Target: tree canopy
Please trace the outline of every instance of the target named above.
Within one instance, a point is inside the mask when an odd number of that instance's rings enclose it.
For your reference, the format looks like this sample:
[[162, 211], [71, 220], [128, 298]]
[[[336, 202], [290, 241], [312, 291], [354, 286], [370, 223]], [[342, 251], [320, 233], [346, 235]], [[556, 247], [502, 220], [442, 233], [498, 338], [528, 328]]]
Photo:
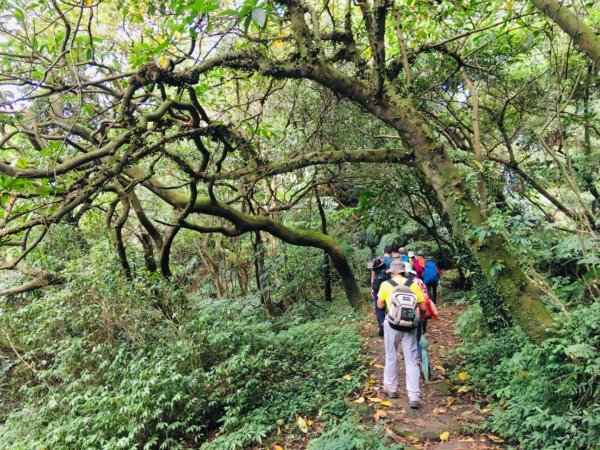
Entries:
[[[555, 14], [556, 2], [468, 1], [256, 1], [181, 0], [148, 2], [135, 0], [66, 2], [4, 1], [1, 22], [1, 174], [3, 268], [35, 276], [34, 281], [5, 290], [5, 295], [60, 282], [62, 277], [40, 259], [33, 267], [26, 264], [55, 223], [72, 224], [74, 237], [81, 222], [100, 217], [126, 277], [134, 277], [130, 262], [133, 253], [143, 253], [148, 270], [171, 277], [170, 254], [179, 231], [185, 229], [234, 237], [251, 232], [259, 245], [264, 232], [291, 244], [323, 249], [339, 273], [349, 301], [356, 306], [361, 295], [351, 266], [339, 242], [322, 231], [297, 229], [285, 221], [285, 213], [303, 198], [333, 187], [343, 172], [334, 168], [357, 163], [399, 168], [396, 176], [413, 178], [438, 219], [424, 222], [427, 227], [447, 230], [446, 241], [472, 274], [492, 328], [516, 320], [533, 339], [542, 339], [553, 319], [541, 299], [549, 289], [528, 273], [510, 245], [511, 238], [494, 219], [494, 211], [509, 211], [521, 202], [539, 210], [551, 226], [596, 243], [598, 198], [597, 87], [598, 40], [591, 31], [600, 22], [600, 11], [593, 1], [573, 1], [576, 13], [563, 7]], [[343, 107], [359, 120], [338, 125], [346, 137], [328, 135], [324, 125], [335, 104], [335, 117], [344, 122]], [[584, 263], [595, 275], [596, 259]], [[394, 202], [407, 202], [400, 191]]]

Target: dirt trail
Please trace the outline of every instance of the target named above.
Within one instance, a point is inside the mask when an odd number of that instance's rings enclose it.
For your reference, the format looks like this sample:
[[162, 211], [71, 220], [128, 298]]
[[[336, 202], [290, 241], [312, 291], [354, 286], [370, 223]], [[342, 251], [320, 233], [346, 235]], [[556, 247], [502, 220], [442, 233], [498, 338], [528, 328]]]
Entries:
[[429, 355], [433, 372], [430, 383], [425, 383], [421, 378], [421, 395], [420, 410], [410, 410], [404, 387], [405, 380], [403, 358], [399, 357], [400, 367], [400, 380], [399, 399], [390, 399], [383, 392], [383, 367], [385, 363], [385, 355], [382, 338], [378, 337], [374, 317], [368, 317], [369, 321], [362, 330], [366, 340], [362, 351], [367, 363], [367, 382], [362, 392], [353, 398], [347, 399], [347, 404], [360, 414], [364, 425], [384, 425], [387, 433], [394, 441], [405, 444], [408, 448], [445, 450], [462, 449], [499, 449], [504, 447], [494, 443], [491, 439], [499, 440], [493, 435], [468, 434], [470, 426], [484, 419], [490, 411], [469, 394], [460, 397], [452, 391], [450, 383], [446, 378], [444, 366], [449, 362], [449, 352], [459, 344], [453, 334], [455, 321], [462, 311], [462, 307], [452, 305], [438, 307], [442, 321], [432, 321], [426, 335], [430, 344]]

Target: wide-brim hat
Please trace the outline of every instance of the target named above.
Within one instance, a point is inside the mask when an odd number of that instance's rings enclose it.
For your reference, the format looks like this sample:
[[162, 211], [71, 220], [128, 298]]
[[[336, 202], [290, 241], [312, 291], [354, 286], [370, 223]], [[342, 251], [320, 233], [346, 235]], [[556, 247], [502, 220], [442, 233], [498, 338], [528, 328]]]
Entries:
[[390, 268], [385, 272], [393, 274], [406, 273], [406, 266], [404, 262], [395, 260], [390, 264]]
[[379, 270], [383, 268], [384, 265], [385, 267], [385, 262], [384, 258], [380, 257], [377, 257], [368, 263], [367, 268], [371, 270]]

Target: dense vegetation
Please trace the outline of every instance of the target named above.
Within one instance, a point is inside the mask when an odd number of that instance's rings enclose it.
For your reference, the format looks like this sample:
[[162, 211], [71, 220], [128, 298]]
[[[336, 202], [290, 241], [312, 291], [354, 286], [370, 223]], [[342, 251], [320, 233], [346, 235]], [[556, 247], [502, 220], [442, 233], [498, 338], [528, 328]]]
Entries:
[[[4, 448], [131, 448], [140, 445], [146, 448], [181, 448], [198, 447], [210, 436], [212, 441], [201, 448], [213, 449], [246, 447], [260, 441], [280, 428], [287, 430], [294, 429], [297, 416], [308, 416], [320, 421], [331, 420], [345, 413], [344, 397], [360, 384], [360, 342], [357, 335], [356, 316], [346, 305], [335, 303], [312, 319], [303, 308], [293, 308], [282, 317], [272, 321], [266, 320], [257, 296], [217, 301], [190, 294], [185, 298], [170, 285], [151, 278], [129, 283], [102, 260], [97, 248], [91, 248], [91, 257], [77, 262], [90, 268], [69, 280], [68, 287], [31, 300], [16, 310], [2, 312], [2, 328], [22, 363], [13, 358], [3, 370], [0, 445]], [[155, 306], [169, 304], [168, 312]]]
[[594, 0], [394, 0], [325, 1], [317, 0], [126, 0], [82, 1], [0, 0], [0, 448], [240, 448], [302, 435], [308, 419], [317, 437], [309, 448], [386, 449], [379, 430], [361, 429], [343, 401], [361, 382], [359, 318], [368, 298], [366, 262], [390, 243], [435, 255], [443, 268], [456, 268], [458, 275], [446, 292], [470, 305], [456, 331], [464, 343], [456, 355], [456, 373], [468, 373], [468, 383], [495, 403], [495, 416], [481, 426], [527, 448], [592, 448], [600, 440], [599, 225], [600, 6]]

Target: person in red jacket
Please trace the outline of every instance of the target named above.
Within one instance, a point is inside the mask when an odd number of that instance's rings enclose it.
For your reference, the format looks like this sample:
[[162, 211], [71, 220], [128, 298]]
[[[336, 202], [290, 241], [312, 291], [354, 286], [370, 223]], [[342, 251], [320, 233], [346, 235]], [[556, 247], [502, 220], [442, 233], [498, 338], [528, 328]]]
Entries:
[[413, 264], [413, 268], [416, 273], [416, 277], [420, 279], [423, 279], [423, 274], [425, 266], [426, 261], [423, 255], [423, 251], [418, 251], [417, 255], [414, 260]]

